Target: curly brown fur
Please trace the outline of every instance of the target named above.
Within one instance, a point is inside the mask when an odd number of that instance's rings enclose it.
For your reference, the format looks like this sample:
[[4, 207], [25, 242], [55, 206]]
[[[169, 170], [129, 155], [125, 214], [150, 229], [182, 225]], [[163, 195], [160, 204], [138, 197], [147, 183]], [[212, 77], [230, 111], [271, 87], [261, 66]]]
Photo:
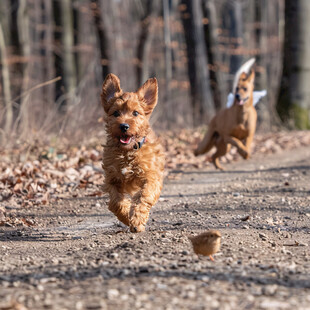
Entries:
[[[109, 73], [104, 82], [102, 88], [101, 100], [106, 116], [106, 124], [107, 142], [104, 148], [103, 159], [103, 166], [105, 177], [105, 189], [109, 194], [110, 198], [109, 205], [109, 210], [115, 214], [120, 221], [129, 226], [131, 232], [140, 232], [145, 230], [145, 226], [148, 220], [150, 210], [159, 198], [163, 183], [164, 161], [164, 154], [161, 146], [157, 138], [149, 125], [149, 119], [158, 99], [158, 91], [157, 80], [154, 78], [147, 81], [139, 88], [137, 92], [123, 92], [120, 86], [120, 82], [117, 76]], [[143, 145], [139, 147], [140, 141], [144, 141]]]
[[194, 153], [197, 156], [210, 151], [213, 146], [216, 146], [216, 151], [212, 156], [212, 161], [216, 168], [223, 170], [223, 168], [219, 162], [219, 158], [229, 152], [232, 145], [236, 147], [238, 152], [244, 159], [248, 159], [250, 155], [250, 149], [254, 136], [256, 128], [257, 114], [253, 104], [253, 98], [254, 80], [255, 74], [253, 70], [248, 76], [244, 73], [242, 73], [235, 91], [236, 95], [233, 106], [222, 110], [217, 113], [211, 121], [209, 125], [208, 131], [203, 139], [198, 146]]

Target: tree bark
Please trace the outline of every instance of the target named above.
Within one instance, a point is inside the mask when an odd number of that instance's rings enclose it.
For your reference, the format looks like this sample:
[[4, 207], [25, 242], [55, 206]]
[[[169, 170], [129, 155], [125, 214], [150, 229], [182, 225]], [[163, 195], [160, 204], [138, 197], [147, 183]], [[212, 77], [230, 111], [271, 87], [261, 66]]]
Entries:
[[101, 12], [100, 1], [98, 0], [92, 0], [92, 12], [95, 26], [97, 34], [98, 43], [100, 51], [101, 60], [102, 74], [102, 80], [104, 80], [106, 76], [110, 73], [109, 64], [109, 60], [107, 48], [108, 48], [108, 42], [106, 34], [106, 31], [103, 18], [102, 17]]
[[[22, 84], [21, 93], [23, 93], [30, 88], [30, 63], [31, 65], [30, 56], [31, 49], [30, 44], [31, 41], [29, 33], [29, 13], [27, 7], [27, 0], [20, 0], [18, 11], [18, 26], [19, 42], [21, 47], [22, 55], [26, 61], [23, 67]], [[24, 135], [28, 135], [29, 123], [29, 95], [25, 95], [22, 99], [20, 103], [20, 108], [19, 117], [21, 121], [20, 128], [20, 132]]]
[[12, 127], [13, 117], [13, 111], [11, 94], [10, 87], [10, 81], [9, 68], [7, 62], [6, 44], [3, 32], [2, 24], [0, 22], [0, 56], [2, 76], [3, 94], [5, 113], [5, 123], [4, 130], [6, 134], [10, 131]]
[[197, 125], [210, 120], [213, 115], [214, 115], [215, 111], [212, 95], [210, 87], [210, 82], [208, 66], [208, 60], [202, 22], [202, 8], [200, 0], [182, 0], [181, 2], [184, 8], [182, 18], [185, 34], [187, 48], [188, 68], [188, 72], [191, 89], [191, 102], [193, 110], [193, 116], [194, 124]]
[[208, 53], [209, 62], [212, 66], [212, 70], [210, 70], [211, 87], [213, 92], [214, 103], [217, 111], [226, 106], [228, 90], [227, 85], [224, 78], [223, 73], [220, 68], [222, 63], [221, 56], [219, 52], [218, 35], [219, 25], [218, 16], [214, 0], [205, 1], [205, 14], [208, 21], [205, 27], [206, 46], [209, 46]]
[[63, 29], [62, 33], [63, 55], [64, 79], [66, 91], [70, 94], [72, 94], [77, 86], [76, 70], [74, 56], [73, 52], [74, 40], [73, 16], [72, 11], [72, 0], [60, 0], [61, 9], [62, 25]]
[[[42, 64], [44, 69], [44, 80], [48, 80], [52, 79], [55, 75], [55, 61], [53, 51], [53, 17], [52, 0], [42, 0], [42, 5], [43, 13], [45, 24], [45, 29], [43, 32], [44, 56], [44, 64]], [[54, 103], [55, 95], [55, 85], [54, 83], [48, 86], [44, 89], [45, 97], [48, 101]]]
[[[169, 0], [162, 0], [163, 6], [164, 28], [164, 40], [165, 46], [164, 50], [165, 56], [165, 92], [164, 101], [168, 103], [170, 102], [170, 85], [172, 77], [172, 65], [171, 42], [170, 19], [170, 13]], [[169, 123], [173, 122], [175, 112], [173, 110], [166, 106], [165, 112]]]
[[2, 29], [6, 46], [9, 46], [11, 43], [11, 30], [10, 32], [11, 15], [9, 1], [7, 0], [1, 0], [0, 3], [0, 20], [2, 25]]
[[296, 1], [285, 0], [285, 37], [284, 50], [283, 73], [278, 103], [278, 110], [283, 120], [290, 125], [302, 129], [310, 129], [310, 89], [309, 85], [310, 77], [310, 42], [309, 38], [310, 20], [310, 1], [306, 0], [294, 0]]
[[240, 48], [243, 44], [243, 39], [244, 31], [243, 27], [244, 19], [242, 8], [243, 8], [243, 3], [241, 0], [225, 1], [221, 10], [221, 14], [223, 33], [225, 33], [226, 41], [225, 47], [227, 48], [227, 53], [225, 53], [225, 57], [224, 62], [226, 66], [228, 66], [232, 81], [235, 74], [238, 70], [244, 61], [243, 55], [241, 53]]
[[[259, 5], [258, 9], [260, 17], [259, 23], [261, 24], [258, 45], [260, 53], [257, 56], [257, 62], [260, 65], [261, 69], [256, 78], [256, 86], [260, 89], [267, 89], [268, 93], [266, 99], [264, 99], [263, 103], [257, 106], [258, 114], [258, 128], [264, 131], [270, 131], [273, 125], [280, 125], [280, 121], [276, 111], [276, 97], [280, 82], [282, 62], [281, 58], [282, 54], [282, 47], [281, 43], [283, 38], [283, 34], [281, 30], [283, 26], [283, 20], [281, 21], [281, 11], [284, 8], [280, 5], [282, 1], [275, 1], [261, 0], [258, 5]], [[270, 22], [273, 18], [278, 21], [276, 26]]]
[[152, 41], [153, 41], [154, 33], [152, 26], [154, 20], [158, 13], [160, 6], [160, 2], [156, 1], [148, 0], [144, 8], [144, 13], [140, 20], [140, 32], [137, 45], [137, 53], [136, 51], [137, 59], [136, 71], [137, 75], [137, 86], [141, 85], [146, 79], [150, 77], [149, 53], [150, 53]]
[[241, 47], [243, 44], [243, 35], [244, 31], [243, 18], [242, 4], [243, 4], [241, 0], [236, 0], [229, 4], [233, 7], [229, 10], [230, 14], [230, 39], [231, 39], [235, 49], [235, 53], [231, 56], [231, 64], [230, 69], [232, 74], [235, 74], [241, 66], [243, 62], [243, 55], [240, 53], [238, 53], [237, 49]]

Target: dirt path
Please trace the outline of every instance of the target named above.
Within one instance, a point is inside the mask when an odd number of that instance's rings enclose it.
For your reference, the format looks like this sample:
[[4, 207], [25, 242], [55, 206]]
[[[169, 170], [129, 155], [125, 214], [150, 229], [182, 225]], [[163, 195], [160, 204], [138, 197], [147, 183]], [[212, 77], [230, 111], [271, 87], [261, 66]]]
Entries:
[[[161, 199], [152, 212], [147, 231], [141, 234], [131, 234], [115, 224], [115, 220], [106, 209], [107, 198], [68, 199], [60, 201], [56, 204], [26, 209], [13, 210], [20, 217], [35, 218], [39, 226], [30, 228], [0, 227], [0, 309], [50, 309], [296, 309], [310, 309], [310, 147], [267, 157], [256, 157], [246, 162], [242, 161], [226, 166], [227, 172], [220, 172], [210, 168], [206, 171], [173, 171], [166, 180]], [[194, 255], [186, 236], [203, 231], [209, 228], [219, 229], [223, 235], [221, 251], [215, 257], [215, 262]], [[8, 211], [11, 207], [8, 202], [1, 203]]]

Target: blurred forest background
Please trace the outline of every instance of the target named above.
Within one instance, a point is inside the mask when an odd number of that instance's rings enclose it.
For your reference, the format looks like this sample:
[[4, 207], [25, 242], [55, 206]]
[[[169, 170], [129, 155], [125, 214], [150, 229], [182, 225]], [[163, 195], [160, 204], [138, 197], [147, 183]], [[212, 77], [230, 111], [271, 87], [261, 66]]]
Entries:
[[159, 103], [152, 119], [154, 126], [161, 129], [182, 128], [205, 125], [215, 112], [226, 105], [227, 94], [231, 91], [234, 74], [243, 62], [256, 56], [256, 90], [267, 89], [268, 95], [257, 105], [260, 130], [269, 130], [282, 124], [292, 128], [309, 129], [310, 99], [310, 87], [308, 75], [310, 71], [310, 40], [306, 37], [310, 26], [310, 0], [98, 0], [0, 0], [0, 107], [1, 143], [5, 144], [17, 138], [24, 140], [44, 137], [53, 134], [80, 138], [99, 128], [103, 129], [102, 118], [103, 112], [99, 101], [102, 82], [107, 74], [112, 72], [120, 77], [122, 89], [133, 92], [149, 77], [157, 77], [159, 84]]

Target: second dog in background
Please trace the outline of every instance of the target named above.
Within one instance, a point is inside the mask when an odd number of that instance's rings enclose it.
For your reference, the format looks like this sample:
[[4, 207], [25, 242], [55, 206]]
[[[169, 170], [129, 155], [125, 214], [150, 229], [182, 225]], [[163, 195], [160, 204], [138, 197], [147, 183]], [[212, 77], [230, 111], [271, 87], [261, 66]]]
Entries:
[[212, 161], [216, 168], [223, 170], [223, 168], [219, 162], [219, 158], [229, 152], [231, 146], [235, 146], [239, 154], [245, 159], [249, 158], [251, 145], [253, 140], [256, 128], [257, 114], [254, 105], [253, 99], [255, 72], [252, 67], [256, 59], [251, 59], [240, 68], [236, 75], [236, 80], [234, 84], [233, 91], [234, 94], [232, 106], [219, 111], [210, 122], [207, 133], [194, 152], [196, 156], [210, 151], [213, 146], [216, 146], [216, 151], [212, 156]]

